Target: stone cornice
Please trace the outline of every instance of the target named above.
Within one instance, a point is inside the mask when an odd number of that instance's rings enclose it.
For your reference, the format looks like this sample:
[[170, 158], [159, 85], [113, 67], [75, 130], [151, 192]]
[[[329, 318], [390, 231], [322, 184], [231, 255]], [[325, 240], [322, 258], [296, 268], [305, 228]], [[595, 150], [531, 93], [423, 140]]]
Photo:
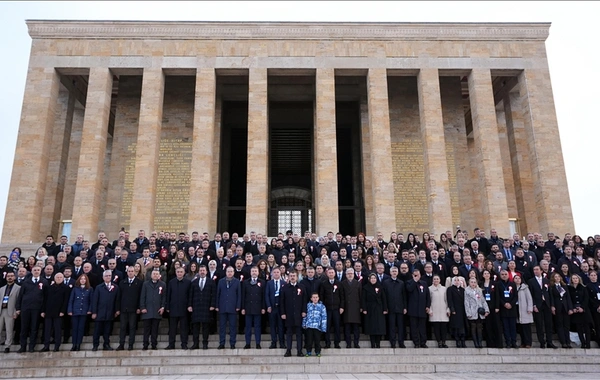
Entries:
[[265, 40], [375, 40], [392, 41], [401, 40], [438, 41], [442, 40], [453, 41], [471, 40], [476, 41], [545, 41], [549, 34], [550, 23], [355, 23], [279, 22], [212, 22], [168, 21], [78, 21], [56, 20], [26, 20], [31, 39], [108, 39], [209, 40], [238, 40], [242, 39]]

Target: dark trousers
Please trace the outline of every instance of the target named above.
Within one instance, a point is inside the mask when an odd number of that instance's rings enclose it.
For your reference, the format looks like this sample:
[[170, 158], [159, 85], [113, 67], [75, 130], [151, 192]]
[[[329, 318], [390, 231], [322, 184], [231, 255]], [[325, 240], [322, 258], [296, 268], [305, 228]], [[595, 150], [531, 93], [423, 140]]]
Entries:
[[245, 341], [248, 346], [251, 342], [252, 328], [254, 328], [255, 340], [256, 344], [260, 344], [261, 340], [261, 322], [262, 318], [261, 314], [253, 314], [255, 315], [245, 314]]
[[594, 330], [594, 339], [596, 343], [600, 346], [600, 314], [596, 310], [592, 310], [592, 314]]
[[129, 346], [133, 346], [135, 342], [136, 331], [137, 327], [137, 322], [138, 314], [135, 312], [122, 312], [120, 315], [120, 332], [119, 336], [120, 340], [119, 344], [124, 346], [126, 334], [129, 334]]
[[75, 347], [81, 345], [83, 338], [85, 326], [85, 322], [87, 318], [87, 315], [73, 315], [71, 321], [72, 319], [72, 342]]
[[471, 337], [473, 341], [476, 348], [480, 346], [481, 346], [483, 338], [483, 320], [479, 318], [479, 316], [474, 320], [469, 320], [470, 329]]
[[569, 327], [570, 329], [570, 319], [568, 314], [562, 307], [559, 311], [557, 307], [555, 318], [555, 324], [558, 337], [559, 341], [561, 345], [570, 344]]
[[440, 342], [444, 342], [446, 341], [447, 333], [447, 322], [432, 322], [432, 327], [435, 337], [436, 341]]
[[507, 346], [512, 345], [516, 345], [516, 323], [517, 317], [502, 317], [503, 330], [505, 341]]
[[531, 346], [532, 344], [532, 335], [531, 324], [518, 324], [517, 328], [520, 336], [521, 338], [521, 345], [524, 346]]
[[278, 339], [281, 347], [283, 347], [285, 344], [284, 324], [280, 314], [279, 308], [277, 305], [276, 307], [272, 307], [272, 311], [269, 315], [269, 322], [271, 338], [271, 343], [276, 344]]
[[296, 335], [297, 351], [298, 352], [302, 352], [302, 344], [303, 340], [302, 327], [300, 326], [295, 326], [293, 327], [287, 327], [286, 329], [287, 345], [287, 350], [291, 352], [292, 342], [292, 338], [294, 334]]
[[44, 347], [49, 347], [50, 343], [52, 337], [54, 337], [54, 343], [56, 349], [60, 346], [62, 334], [62, 317], [50, 318], [52, 317], [46, 317], [44, 320]]
[[547, 305], [543, 304], [541, 308], [537, 313], [535, 311], [533, 314], [536, 330], [537, 338], [541, 345], [549, 344], [552, 343], [552, 336], [553, 332], [552, 323], [552, 316], [551, 311]]
[[341, 317], [339, 312], [339, 308], [334, 309], [327, 309], [327, 331], [325, 334], [325, 342], [327, 346], [331, 346], [331, 334], [333, 331], [334, 337], [334, 344], [338, 346], [341, 340], [340, 325], [340, 321]]
[[169, 316], [169, 345], [174, 347], [176, 338], [177, 326], [179, 325], [181, 343], [182, 347], [187, 346], [188, 342], [189, 327], [188, 324], [188, 317], [186, 313], [184, 316], [179, 317], [175, 317]]
[[230, 340], [230, 345], [235, 345], [236, 341], [237, 327], [237, 313], [219, 313], [219, 344], [224, 346], [226, 338], [226, 332], [227, 324], [229, 324]]
[[193, 336], [193, 345], [197, 346], [199, 343], [199, 339], [200, 331], [202, 331], [202, 342], [203, 346], [207, 346], [208, 344], [209, 334], [211, 326], [211, 322], [197, 322], [199, 323], [194, 323], [192, 324]]
[[426, 318], [416, 317], [410, 316], [410, 328], [411, 338], [415, 346], [419, 346], [425, 344], [427, 340], [426, 335]]
[[103, 337], [103, 346], [107, 346], [110, 345], [110, 336], [112, 329], [112, 321], [97, 321], [97, 319], [94, 323], [93, 346], [98, 347], [99, 345], [100, 335], [104, 336]]
[[321, 352], [321, 347], [320, 343], [321, 337], [321, 331], [317, 329], [312, 328], [308, 328], [305, 330], [306, 334], [306, 348], [308, 352], [311, 352], [314, 345], [314, 350], [317, 355]]
[[489, 347], [502, 348], [503, 346], [501, 335], [502, 328], [499, 316], [492, 307], [489, 315], [485, 320], [485, 324], [484, 329], [486, 340], [486, 346]]
[[30, 310], [23, 310], [21, 313], [21, 327], [20, 342], [21, 348], [26, 348], [27, 344], [27, 339], [29, 336], [29, 349], [32, 350], [34, 349], [36, 344], [38, 332], [38, 328], [40, 320], [40, 315], [41, 311], [38, 309]]
[[352, 334], [354, 339], [353, 338], [354, 345], [358, 345], [359, 343], [360, 328], [360, 324], [356, 323], [345, 323], [344, 326], [345, 330], [345, 334], [346, 344], [349, 346], [351, 342]]
[[396, 340], [400, 344], [404, 344], [404, 339], [405, 335], [404, 334], [405, 330], [404, 323], [404, 313], [394, 313], [388, 313], [389, 336], [389, 340], [392, 345], [396, 345]]
[[71, 320], [71, 316], [65, 314], [63, 318], [62, 316], [63, 322], [63, 343], [67, 343], [69, 339], [71, 336], [71, 331], [72, 325]]
[[147, 348], [151, 340], [152, 347], [157, 347], [157, 340], [160, 321], [162, 319], [144, 319], [143, 322], [143, 347]]

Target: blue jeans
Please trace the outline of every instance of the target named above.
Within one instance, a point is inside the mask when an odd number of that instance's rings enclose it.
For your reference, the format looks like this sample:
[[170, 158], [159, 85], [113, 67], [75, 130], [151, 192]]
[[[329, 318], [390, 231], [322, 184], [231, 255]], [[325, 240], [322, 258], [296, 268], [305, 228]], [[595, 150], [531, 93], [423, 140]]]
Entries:
[[225, 345], [226, 335], [226, 327], [229, 323], [230, 337], [230, 345], [235, 345], [236, 341], [237, 325], [237, 313], [219, 313], [219, 345]]
[[251, 341], [251, 335], [253, 326], [254, 327], [254, 331], [256, 344], [260, 344], [261, 340], [261, 314], [255, 315], [251, 315], [245, 314], [245, 340], [247, 345], [249, 345]]

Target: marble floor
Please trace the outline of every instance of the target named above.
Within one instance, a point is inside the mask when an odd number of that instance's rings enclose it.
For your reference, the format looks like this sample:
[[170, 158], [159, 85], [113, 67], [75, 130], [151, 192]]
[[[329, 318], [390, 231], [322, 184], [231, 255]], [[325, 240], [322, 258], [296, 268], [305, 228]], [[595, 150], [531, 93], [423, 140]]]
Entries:
[[[476, 379], [497, 380], [506, 380], [508, 374], [504, 373], [482, 373], [456, 373], [422, 374], [338, 374], [295, 374], [251, 375], [247, 374], [231, 375], [209, 375], [209, 374], [193, 376], [154, 376], [108, 377], [94, 377], [93, 380], [346, 380], [365, 379], [388, 380], [472, 380]], [[594, 378], [591, 373], [586, 374], [566, 373], [543, 373], [544, 380], [564, 380], [565, 378], [581, 380], [586, 380]], [[519, 380], [538, 380], [540, 377], [540, 373], [519, 373]], [[63, 378], [47, 378], [44, 380], [66, 380]], [[69, 379], [83, 379], [85, 378], [69, 377]]]

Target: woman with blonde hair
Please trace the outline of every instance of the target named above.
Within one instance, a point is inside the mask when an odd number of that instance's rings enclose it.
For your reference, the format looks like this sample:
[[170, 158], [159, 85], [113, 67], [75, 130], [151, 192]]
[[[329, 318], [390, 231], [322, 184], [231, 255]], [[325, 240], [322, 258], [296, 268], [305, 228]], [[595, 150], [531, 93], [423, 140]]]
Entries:
[[464, 303], [465, 311], [467, 319], [469, 322], [471, 334], [475, 348], [483, 348], [482, 344], [483, 336], [483, 322], [490, 312], [489, 308], [482, 291], [479, 287], [476, 278], [471, 277], [469, 280], [469, 286], [465, 289]]
[[439, 348], [449, 348], [446, 344], [447, 329], [450, 313], [450, 309], [448, 308], [447, 297], [447, 288], [441, 285], [441, 279], [439, 275], [434, 275], [432, 284], [429, 288], [431, 303], [429, 311], [429, 321], [431, 324]]

